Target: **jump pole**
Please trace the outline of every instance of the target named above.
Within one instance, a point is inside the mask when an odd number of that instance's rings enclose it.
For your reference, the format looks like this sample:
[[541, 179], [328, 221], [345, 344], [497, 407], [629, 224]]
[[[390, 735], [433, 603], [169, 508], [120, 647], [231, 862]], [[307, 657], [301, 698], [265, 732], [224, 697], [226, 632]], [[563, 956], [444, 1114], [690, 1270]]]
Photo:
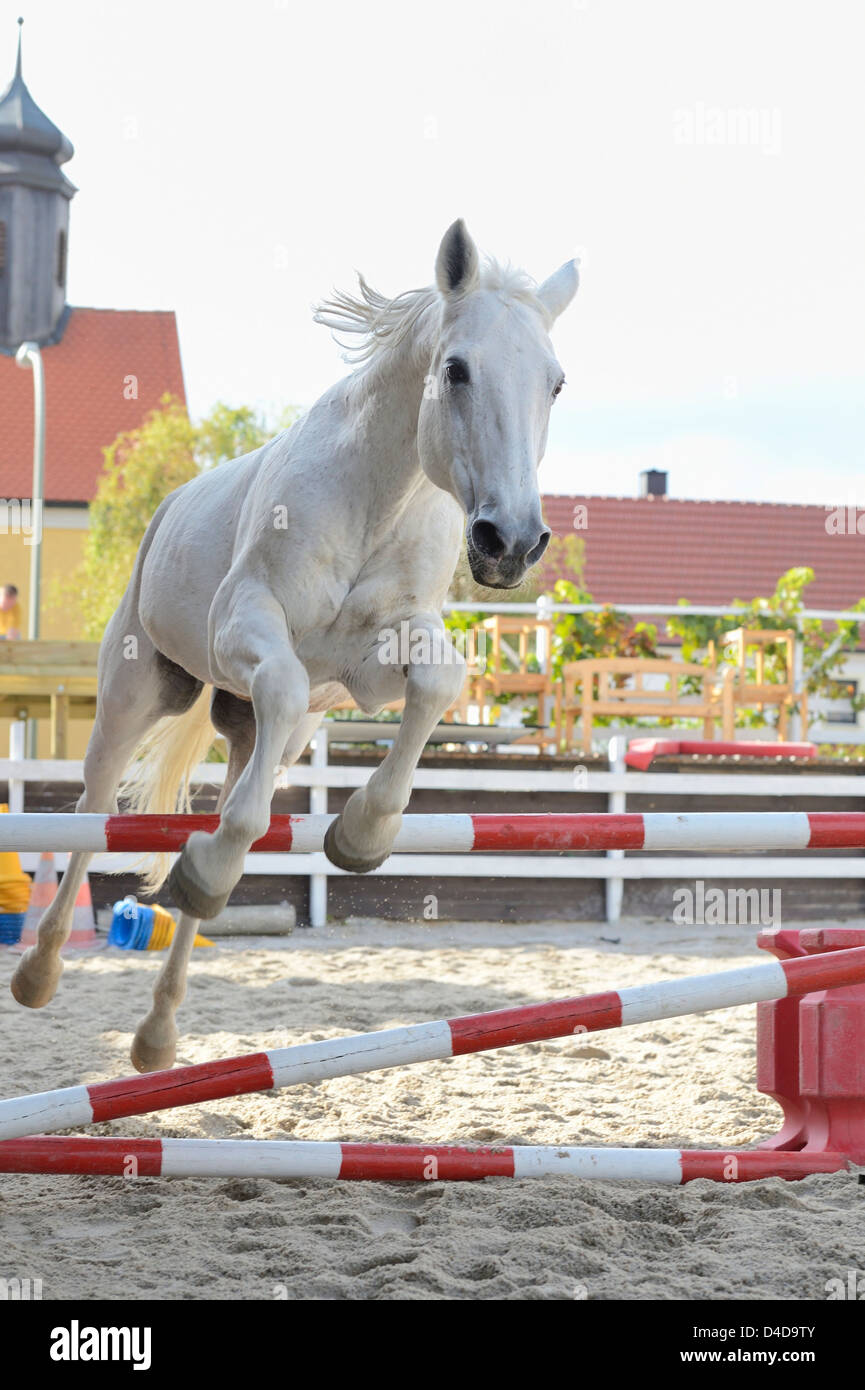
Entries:
[[505, 1047], [765, 1001], [787, 998], [865, 981], [865, 946], [787, 960], [778, 960], [709, 975], [687, 977], [613, 991], [304, 1044], [85, 1086], [81, 1085], [0, 1101], [0, 1141], [239, 1095]]
[[[852, 848], [865, 849], [865, 812], [722, 812], [718, 813], [524, 814], [421, 814], [404, 816], [394, 848], [395, 853], [547, 852], [629, 850], [765, 851]], [[0, 817], [0, 850], [74, 852], [179, 852], [193, 831], [215, 832], [220, 819], [216, 814], [124, 815], [25, 813]], [[322, 850], [327, 829], [335, 815], [302, 814], [273, 816], [268, 833], [252, 846], [253, 851], [310, 853]]]
[[849, 1170], [849, 1163], [840, 1153], [775, 1153], [766, 1151], [587, 1148], [564, 1146], [523, 1146], [475, 1149], [444, 1145], [400, 1145], [294, 1141], [43, 1136], [0, 1142], [0, 1173], [81, 1174], [125, 1177], [193, 1177], [322, 1178], [349, 1180], [468, 1181], [491, 1177], [536, 1178], [555, 1176], [612, 1181], [638, 1181], [678, 1185], [700, 1178], [737, 1184], [773, 1176], [793, 1180], [815, 1173]]

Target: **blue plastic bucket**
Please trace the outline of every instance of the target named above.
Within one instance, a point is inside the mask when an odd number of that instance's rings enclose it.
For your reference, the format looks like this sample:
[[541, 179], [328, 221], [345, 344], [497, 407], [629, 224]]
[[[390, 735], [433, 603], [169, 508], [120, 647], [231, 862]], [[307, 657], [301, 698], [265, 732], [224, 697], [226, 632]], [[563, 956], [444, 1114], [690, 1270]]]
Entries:
[[26, 917], [26, 913], [0, 913], [0, 945], [7, 945], [19, 943]]
[[154, 911], [152, 907], [138, 903], [134, 896], [130, 896], [114, 904], [112, 922], [108, 937], [108, 944], [129, 950], [146, 950], [152, 934], [154, 921]]

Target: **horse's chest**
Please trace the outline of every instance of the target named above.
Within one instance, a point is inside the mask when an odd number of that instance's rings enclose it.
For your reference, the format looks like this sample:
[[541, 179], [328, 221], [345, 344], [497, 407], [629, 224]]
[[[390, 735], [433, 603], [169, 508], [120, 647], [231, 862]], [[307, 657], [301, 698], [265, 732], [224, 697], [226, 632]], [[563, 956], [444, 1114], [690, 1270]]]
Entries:
[[348, 669], [361, 662], [379, 640], [382, 629], [392, 617], [383, 608], [371, 601], [358, 602], [355, 594], [349, 593], [344, 603], [326, 628], [307, 633], [298, 644], [298, 654], [313, 678], [338, 678]]

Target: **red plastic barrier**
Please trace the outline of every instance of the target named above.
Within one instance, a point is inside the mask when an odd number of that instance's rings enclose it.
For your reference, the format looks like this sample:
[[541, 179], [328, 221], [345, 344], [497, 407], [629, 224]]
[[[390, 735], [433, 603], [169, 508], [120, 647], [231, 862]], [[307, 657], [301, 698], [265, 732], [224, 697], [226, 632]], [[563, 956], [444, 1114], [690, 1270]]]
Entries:
[[[757, 1004], [757, 1089], [776, 1098], [784, 1113], [784, 1123], [779, 1133], [759, 1147], [776, 1151], [797, 1151], [813, 1154], [841, 1151], [857, 1164], [865, 1164], [865, 985], [860, 983]], [[798, 930], [762, 931], [757, 943], [783, 961], [802, 962], [816, 954], [865, 946], [865, 928], [809, 928]]]
[[638, 738], [630, 741], [625, 758], [626, 765], [645, 771], [657, 755], [685, 755], [734, 756], [748, 758], [772, 758], [785, 757], [811, 759], [817, 757], [817, 746], [811, 743], [743, 741], [688, 740], [660, 738]]

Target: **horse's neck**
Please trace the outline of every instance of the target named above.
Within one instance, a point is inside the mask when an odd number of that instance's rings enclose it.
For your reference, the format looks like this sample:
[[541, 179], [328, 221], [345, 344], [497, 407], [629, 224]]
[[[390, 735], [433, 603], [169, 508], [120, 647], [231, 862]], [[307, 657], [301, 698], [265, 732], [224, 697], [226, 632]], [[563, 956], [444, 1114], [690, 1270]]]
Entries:
[[383, 353], [350, 378], [346, 385], [348, 407], [355, 420], [354, 436], [358, 449], [355, 457], [359, 475], [358, 480], [373, 502], [382, 518], [396, 515], [431, 486], [421, 468], [417, 444], [418, 416], [432, 349], [423, 344], [407, 343]]

